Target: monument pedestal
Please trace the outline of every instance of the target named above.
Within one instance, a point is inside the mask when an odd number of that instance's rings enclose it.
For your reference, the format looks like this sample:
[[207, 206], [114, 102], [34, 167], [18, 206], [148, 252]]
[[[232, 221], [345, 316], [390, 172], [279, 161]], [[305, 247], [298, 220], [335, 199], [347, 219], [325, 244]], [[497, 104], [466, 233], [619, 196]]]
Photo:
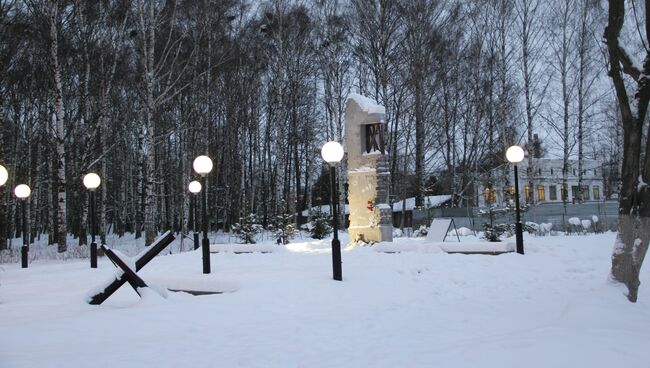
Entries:
[[390, 174], [388, 170], [388, 157], [384, 148], [383, 134], [384, 130], [384, 108], [373, 101], [362, 96], [353, 94], [348, 99], [346, 107], [346, 143], [348, 158], [348, 197], [350, 218], [349, 235], [349, 240], [352, 245], [360, 240], [369, 243], [388, 241], [392, 241], [392, 212], [389, 203]]

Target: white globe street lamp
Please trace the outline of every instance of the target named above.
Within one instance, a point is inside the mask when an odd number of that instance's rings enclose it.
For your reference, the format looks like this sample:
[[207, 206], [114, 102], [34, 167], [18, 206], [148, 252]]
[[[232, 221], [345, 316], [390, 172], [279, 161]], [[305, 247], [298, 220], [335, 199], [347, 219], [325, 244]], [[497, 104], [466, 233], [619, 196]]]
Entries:
[[208, 156], [202, 155], [203, 156], [199, 156], [194, 160], [193, 165], [195, 172], [202, 176], [202, 177], [210, 173], [213, 167], [213, 165], [212, 161]]
[[337, 204], [338, 200], [336, 182], [336, 167], [340, 162], [344, 155], [344, 150], [340, 143], [334, 141], [330, 141], [323, 145], [321, 152], [324, 161], [328, 163], [330, 167], [331, 204], [333, 219], [333, 227], [332, 254], [333, 280], [342, 281], [342, 270], [341, 249], [340, 242], [338, 238], [338, 219], [339, 217]]
[[84, 176], [83, 181], [84, 186], [91, 191], [97, 188], [98, 188], [101, 183], [101, 180], [99, 176], [95, 173], [89, 173]]
[[6, 168], [2, 165], [0, 165], [0, 186], [4, 185], [7, 181], [8, 179], [8, 172]]
[[523, 149], [519, 146], [515, 145], [508, 148], [506, 152], [506, 157], [509, 162], [513, 163], [514, 169], [515, 202], [516, 210], [516, 222], [515, 226], [516, 234], [516, 251], [520, 254], [524, 254], [523, 233], [523, 228], [521, 223], [520, 210], [519, 196], [518, 179], [518, 169], [517, 164], [523, 160], [525, 155]]
[[344, 156], [344, 152], [343, 148], [340, 143], [334, 141], [330, 141], [325, 144], [322, 148], [321, 153], [322, 157], [330, 166], [334, 166], [338, 165]]
[[194, 194], [196, 194], [200, 192], [202, 188], [202, 186], [200, 182], [195, 180], [191, 182], [190, 182], [188, 186], [189, 191]]
[[203, 155], [195, 158], [193, 165], [195, 172], [201, 176], [203, 181], [202, 210], [202, 226], [204, 235], [202, 241], [203, 274], [210, 274], [210, 261], [208, 232], [207, 209], [207, 194], [208, 190], [207, 185], [207, 176], [211, 171], [213, 167], [212, 160], [207, 156]]
[[524, 155], [524, 151], [521, 146], [515, 145], [510, 147], [509, 147], [506, 152], [506, 157], [508, 161], [515, 164], [520, 162], [524, 159], [525, 153]]
[[31, 194], [31, 190], [29, 186], [25, 184], [20, 184], [14, 188], [14, 193], [17, 198], [21, 200], [23, 212], [22, 216], [23, 230], [22, 228], [23, 245], [21, 248], [21, 268], [27, 268], [28, 266], [29, 236], [29, 226], [27, 222], [27, 211], [28, 205], [27, 200]]
[[90, 258], [91, 268], [97, 268], [97, 245], [95, 239], [96, 234], [95, 213], [95, 203], [94, 192], [96, 188], [98, 188], [101, 183], [100, 177], [95, 173], [92, 172], [85, 175], [83, 179], [83, 183], [86, 188], [90, 191], [89, 199], [90, 215], [91, 245], [90, 250]]
[[14, 192], [15, 196], [20, 199], [23, 200], [27, 199], [31, 194], [31, 190], [29, 186], [25, 184], [19, 184], [19, 185], [15, 187]]

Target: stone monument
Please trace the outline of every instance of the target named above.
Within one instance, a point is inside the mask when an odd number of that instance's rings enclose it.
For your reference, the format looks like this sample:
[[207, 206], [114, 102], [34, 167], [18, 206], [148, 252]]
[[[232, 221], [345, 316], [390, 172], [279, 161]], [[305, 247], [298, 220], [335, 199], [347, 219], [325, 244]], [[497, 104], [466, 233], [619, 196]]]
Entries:
[[349, 225], [349, 243], [353, 244], [361, 240], [367, 243], [387, 241], [392, 241], [392, 211], [389, 205], [390, 173], [388, 167], [388, 156], [385, 147], [385, 108], [379, 105], [373, 100], [357, 94], [352, 94], [347, 98], [345, 114], [346, 123], [345, 128], [345, 146], [347, 154], [348, 179]]

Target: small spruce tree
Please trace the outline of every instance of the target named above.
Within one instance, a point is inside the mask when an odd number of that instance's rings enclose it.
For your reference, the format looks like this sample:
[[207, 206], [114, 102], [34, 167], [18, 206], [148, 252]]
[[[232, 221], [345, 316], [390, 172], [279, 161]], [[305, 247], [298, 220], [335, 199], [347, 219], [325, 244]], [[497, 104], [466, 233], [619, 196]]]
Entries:
[[232, 230], [240, 239], [244, 244], [254, 244], [256, 243], [255, 239], [256, 235], [262, 231], [262, 226], [258, 222], [257, 215], [253, 213], [246, 216], [240, 218], [239, 222], [232, 225]]
[[331, 217], [327, 214], [319, 210], [317, 210], [311, 214], [310, 219], [311, 224], [310, 233], [312, 238], [317, 239], [322, 239], [326, 237], [332, 233], [332, 228], [330, 225]]
[[272, 220], [272, 224], [270, 225], [270, 229], [273, 233], [276, 238], [281, 239], [283, 244], [289, 244], [289, 239], [293, 237], [297, 231], [294, 222], [293, 215], [286, 213], [275, 216]]

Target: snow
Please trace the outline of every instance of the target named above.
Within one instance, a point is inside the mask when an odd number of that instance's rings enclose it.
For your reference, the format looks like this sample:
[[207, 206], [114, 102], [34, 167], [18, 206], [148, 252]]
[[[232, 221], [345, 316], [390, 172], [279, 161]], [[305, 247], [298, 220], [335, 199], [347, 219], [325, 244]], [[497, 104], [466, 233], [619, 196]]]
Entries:
[[643, 70], [643, 67], [633, 55], [635, 54], [634, 52], [630, 52], [627, 48], [625, 42], [619, 42], [618, 45], [620, 49], [624, 52], [634, 68], [640, 72], [644, 71]]
[[372, 99], [355, 93], [350, 93], [347, 99], [346, 104], [351, 100], [357, 103], [362, 111], [369, 114], [385, 114], [385, 110], [384, 106], [378, 105], [376, 101]]
[[[146, 282], [174, 289], [223, 292], [219, 294], [198, 296], [169, 292], [166, 299], [145, 288], [140, 299], [127, 284], [100, 306], [87, 305], [84, 294], [112, 276], [115, 267], [103, 256], [97, 269], [89, 269], [88, 260], [35, 260], [28, 269], [21, 269], [18, 262], [0, 264], [0, 366], [4, 368], [37, 367], [194, 367], [500, 367], [647, 367], [646, 348], [650, 342], [650, 268], [642, 268], [639, 302], [628, 303], [624, 289], [608, 281], [615, 232], [577, 236], [535, 237], [524, 233], [525, 255], [510, 253], [497, 256], [447, 254], [435, 251], [424, 239], [398, 238], [393, 245], [413, 249], [392, 254], [376, 251], [387, 243], [343, 250], [343, 282], [332, 281], [330, 240], [297, 240], [278, 252], [239, 254], [224, 252], [211, 254], [212, 274], [202, 275], [201, 250], [158, 256], [138, 273]], [[480, 239], [468, 235], [459, 244], [480, 245]], [[341, 233], [341, 244], [347, 243], [346, 234]], [[500, 245], [515, 242], [511, 237]]]
[[466, 227], [459, 227], [457, 230], [452, 228], [449, 232], [449, 236], [456, 236], [456, 235], [460, 236], [464, 236], [475, 235], [474, 231]]
[[579, 226], [581, 225], [581, 222], [579, 218], [577, 217], [572, 217], [568, 219], [568, 221], [570, 225]]
[[348, 174], [365, 173], [372, 173], [376, 172], [376, 168], [367, 166], [362, 166], [355, 169], [352, 169], [348, 170]]
[[251, 253], [255, 252], [264, 253], [268, 253], [284, 251], [284, 247], [279, 246], [275, 243], [263, 242], [265, 243], [253, 244], [210, 244], [210, 252], [215, 253], [221, 252], [242, 253]]
[[585, 219], [586, 220], [581, 220], [581, 223], [582, 227], [586, 230], [590, 229], [592, 224], [591, 220]]
[[644, 187], [648, 186], [648, 184], [643, 181], [642, 175], [639, 175], [638, 180], [637, 191], [642, 191]]
[[515, 242], [488, 242], [475, 240], [477, 241], [470, 242], [466, 241], [461, 243], [446, 243], [439, 245], [444, 252], [451, 253], [483, 253], [496, 252], [500, 253], [507, 252], [511, 252], [515, 251]]
[[[426, 196], [424, 199], [424, 203], [427, 208], [440, 206], [451, 199], [451, 195], [437, 195], [433, 196]], [[415, 206], [415, 197], [411, 197], [406, 199], [406, 211], [414, 210]], [[402, 211], [403, 200], [396, 200], [393, 205], [393, 211], [396, 212]]]

